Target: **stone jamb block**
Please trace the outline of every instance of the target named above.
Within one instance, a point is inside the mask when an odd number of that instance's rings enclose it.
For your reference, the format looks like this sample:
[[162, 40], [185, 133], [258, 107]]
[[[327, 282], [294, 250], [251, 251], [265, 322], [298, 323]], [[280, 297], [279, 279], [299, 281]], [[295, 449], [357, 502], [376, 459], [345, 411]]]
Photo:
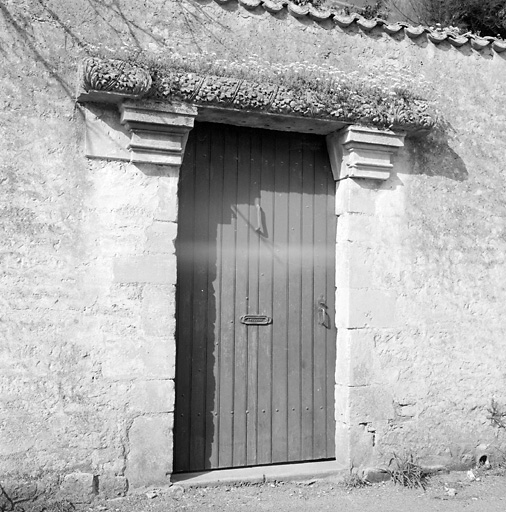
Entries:
[[379, 379], [380, 371], [379, 364], [376, 359], [375, 353], [374, 340], [375, 330], [365, 329], [338, 329], [337, 342], [336, 381], [338, 385], [353, 387], [368, 386], [374, 384], [378, 376]]
[[384, 181], [388, 179], [393, 168], [392, 158], [404, 144], [405, 134], [359, 126], [350, 126], [340, 131], [332, 133], [326, 136], [328, 150], [333, 174], [336, 181], [348, 178], [361, 178]]
[[176, 285], [176, 256], [155, 254], [146, 254], [138, 256], [124, 256], [115, 258], [113, 270], [115, 283], [147, 283], [163, 285]]
[[376, 200], [378, 192], [378, 188], [375, 180], [360, 180], [344, 179], [337, 182], [336, 191], [335, 204], [336, 208], [335, 212], [338, 217], [347, 213], [373, 216], [376, 212]]
[[151, 101], [137, 101], [127, 100], [116, 105], [104, 104], [87, 104], [85, 110], [86, 132], [86, 155], [90, 158], [105, 158], [111, 160], [129, 161], [135, 164], [143, 164], [162, 165], [178, 173], [182, 162], [188, 135], [194, 124], [198, 109], [192, 105], [175, 103], [169, 104]]
[[164, 165], [177, 169], [181, 167], [188, 135], [194, 124], [194, 120], [197, 115], [197, 109], [191, 105], [183, 104], [165, 104], [154, 102], [137, 102], [127, 101], [120, 104], [121, 122], [132, 133], [128, 148], [131, 154], [131, 163], [146, 163]]
[[349, 417], [351, 426], [356, 426], [360, 424], [372, 423], [383, 420], [384, 421], [393, 420], [395, 416], [394, 402], [392, 396], [380, 385], [373, 385], [371, 386], [365, 386], [349, 387], [349, 394], [350, 406]]
[[129, 396], [129, 408], [133, 411], [144, 414], [149, 413], [173, 413], [175, 400], [174, 381], [168, 379], [162, 380], [158, 379], [156, 380], [138, 380], [133, 383]]
[[140, 416], [135, 418], [128, 432], [129, 448], [127, 458], [125, 475], [131, 487], [135, 488], [150, 485], [168, 485], [170, 481], [169, 475], [172, 471], [172, 460], [173, 442], [172, 438], [173, 414], [165, 414], [154, 416]]
[[341, 304], [336, 313], [336, 326], [339, 328], [356, 329], [367, 328], [387, 328], [395, 325], [396, 317], [396, 297], [385, 290], [373, 289], [364, 289], [342, 288], [338, 287], [336, 290], [336, 303]]

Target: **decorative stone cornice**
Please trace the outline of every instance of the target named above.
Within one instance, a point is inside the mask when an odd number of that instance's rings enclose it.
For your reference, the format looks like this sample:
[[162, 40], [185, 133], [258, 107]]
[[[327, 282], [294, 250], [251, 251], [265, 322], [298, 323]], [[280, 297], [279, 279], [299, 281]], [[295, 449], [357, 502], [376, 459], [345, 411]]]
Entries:
[[393, 167], [392, 158], [404, 144], [404, 133], [397, 133], [389, 131], [357, 126], [350, 126], [338, 132], [331, 133], [326, 137], [332, 172], [336, 181], [348, 178], [362, 178], [378, 180], [385, 180], [389, 178]]
[[146, 68], [117, 60], [90, 58], [83, 64], [78, 102], [120, 103], [126, 99], [143, 99], [170, 103], [177, 102], [190, 104], [204, 109], [211, 108], [274, 116], [290, 116], [308, 120], [321, 120], [344, 124], [370, 124], [380, 127], [393, 127], [411, 132], [428, 131], [436, 124], [436, 117], [426, 101], [414, 97], [410, 99], [395, 95], [389, 95], [378, 100], [377, 95], [372, 89], [343, 92], [338, 89], [324, 92], [318, 89], [317, 82], [302, 89], [285, 86], [264, 81], [257, 82], [240, 78], [192, 73], [170, 68], [154, 71], [151, 76]]
[[152, 85], [152, 79], [150, 73], [141, 67], [133, 65], [124, 61], [96, 59], [97, 58], [89, 58], [84, 60], [80, 68], [81, 82], [80, 86], [86, 91], [92, 91], [113, 92], [128, 95], [134, 97], [141, 97], [147, 94]]
[[130, 101], [120, 104], [121, 122], [131, 133], [130, 143], [126, 148], [130, 150], [131, 162], [136, 163], [147, 163], [163, 165], [179, 169], [182, 161], [188, 135], [194, 124], [194, 120], [197, 114], [197, 109], [191, 105], [177, 104], [164, 104], [152, 102], [135, 103]]

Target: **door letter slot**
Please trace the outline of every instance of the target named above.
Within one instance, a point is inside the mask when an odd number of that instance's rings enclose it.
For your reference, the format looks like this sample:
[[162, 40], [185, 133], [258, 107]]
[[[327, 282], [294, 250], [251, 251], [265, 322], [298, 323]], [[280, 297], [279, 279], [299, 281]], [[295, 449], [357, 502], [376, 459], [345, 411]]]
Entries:
[[244, 315], [240, 317], [240, 322], [246, 325], [268, 325], [272, 323], [272, 318], [264, 315], [259, 315], [247, 314], [249, 315]]

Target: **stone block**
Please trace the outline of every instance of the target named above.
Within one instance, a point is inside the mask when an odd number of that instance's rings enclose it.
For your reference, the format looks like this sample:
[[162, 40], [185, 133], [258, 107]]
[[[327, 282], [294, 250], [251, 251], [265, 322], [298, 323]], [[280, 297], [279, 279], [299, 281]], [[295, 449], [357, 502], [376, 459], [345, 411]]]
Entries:
[[174, 330], [165, 339], [155, 338], [152, 341], [141, 354], [145, 377], [151, 378], [174, 379], [175, 375], [175, 345]]
[[67, 499], [73, 503], [79, 504], [90, 503], [98, 493], [98, 477], [90, 473], [82, 473], [72, 473], [65, 476], [60, 486], [59, 497]]
[[349, 424], [349, 405], [350, 395], [349, 397], [350, 390], [349, 386], [345, 385], [336, 385], [335, 390], [335, 415], [336, 423], [342, 423]]
[[171, 171], [170, 175], [160, 178], [159, 177], [158, 192], [158, 205], [155, 211], [154, 218], [159, 221], [177, 222], [178, 214], [178, 197], [177, 193], [178, 189], [178, 173]]
[[336, 312], [336, 324], [338, 328], [362, 328], [371, 327], [378, 328], [391, 327], [395, 326], [396, 316], [396, 299], [386, 291], [370, 289], [359, 289], [343, 288], [337, 287], [336, 294], [337, 302], [340, 306]]
[[[34, 499], [38, 493], [38, 488], [37, 483], [30, 481], [25, 481], [21, 479], [11, 480], [2, 479], [0, 482], [3, 492], [8, 499], [13, 502], [25, 502]], [[0, 503], [0, 510], [3, 510]]]
[[351, 354], [350, 352], [351, 348], [350, 337], [350, 330], [342, 328], [343, 329], [338, 329], [336, 341], [336, 356], [335, 379], [336, 385], [345, 387], [349, 385], [350, 377]]
[[172, 454], [172, 440], [173, 418], [173, 414], [152, 417], [142, 416], [135, 418], [128, 432], [129, 451], [127, 457], [125, 474], [131, 488], [135, 488], [150, 485], [168, 485], [170, 481]]
[[376, 231], [378, 228], [378, 221], [374, 217], [353, 213], [341, 215], [338, 219], [336, 234], [337, 245], [343, 242], [358, 242], [370, 247], [374, 246]]
[[373, 468], [367, 467], [362, 470], [362, 478], [366, 481], [370, 483], [377, 483], [390, 480], [390, 473], [384, 469], [380, 468]]
[[379, 363], [376, 358], [374, 343], [374, 333], [367, 330], [354, 330], [350, 332], [350, 368], [349, 385], [353, 387], [372, 385], [376, 379], [381, 380]]
[[375, 268], [375, 253], [370, 247], [359, 244], [351, 243], [342, 243], [337, 245], [336, 250], [336, 285], [341, 288], [371, 288], [373, 279], [373, 272]]
[[85, 153], [88, 158], [98, 158], [116, 160], [130, 160], [130, 153], [127, 148], [130, 140], [130, 134], [125, 127], [121, 125], [117, 108], [113, 105], [99, 105], [90, 103], [84, 108], [86, 133], [85, 138]]
[[372, 384], [376, 378], [380, 378], [379, 372], [380, 370], [375, 356], [374, 337], [374, 332], [369, 330], [363, 329], [357, 330], [339, 329], [337, 337], [336, 380], [337, 384], [352, 386], [364, 386]]
[[146, 230], [146, 251], [150, 253], [163, 253], [174, 254], [175, 250], [174, 244], [177, 234], [177, 224], [173, 222], [166, 222], [156, 221]]
[[337, 422], [335, 430], [336, 464], [341, 467], [348, 468], [350, 467], [350, 428], [347, 423]]
[[370, 423], [377, 421], [383, 421], [395, 418], [395, 413], [393, 400], [389, 393], [381, 386], [363, 386], [350, 388], [349, 393], [349, 408], [350, 424], [354, 425]]
[[377, 195], [377, 185], [369, 180], [355, 180], [348, 178], [337, 182], [336, 188], [336, 198], [335, 196], [336, 214], [339, 216], [348, 213], [357, 213], [365, 215], [374, 215], [376, 207], [375, 203]]
[[182, 498], [184, 494], [185, 490], [183, 486], [179, 485], [172, 485], [168, 490], [168, 495], [173, 499], [178, 500]]
[[142, 283], [165, 284], [176, 284], [176, 257], [173, 255], [144, 255], [142, 256], [128, 256], [116, 258], [114, 262], [114, 281], [121, 283]]
[[192, 129], [197, 112], [196, 108], [190, 105], [167, 104], [152, 102], [131, 102], [127, 101], [119, 105], [121, 116], [121, 121], [131, 132], [132, 137], [128, 145], [131, 153], [131, 162], [161, 164], [171, 168], [175, 171], [179, 169], [182, 162], [189, 131]]
[[155, 336], [166, 336], [173, 332], [175, 324], [175, 299], [176, 287], [172, 285], [156, 285], [146, 284], [142, 293], [142, 310], [141, 314], [142, 326], [145, 334]]
[[99, 478], [99, 496], [104, 499], [112, 499], [125, 496], [128, 490], [128, 482], [127, 478], [123, 476], [109, 475], [101, 475]]
[[134, 378], [156, 379], [173, 379], [175, 374], [175, 343], [173, 330], [165, 339], [155, 338], [139, 339], [136, 343], [128, 342], [124, 343], [116, 342], [107, 344], [107, 349], [104, 353], [102, 365], [102, 373], [105, 378], [116, 380], [130, 380]]
[[359, 425], [355, 424], [350, 426], [350, 463], [351, 467], [363, 467], [371, 464], [374, 452], [374, 432], [369, 431], [367, 424]]
[[404, 144], [404, 134], [360, 126], [350, 126], [340, 131], [329, 134], [326, 138], [332, 170], [336, 180], [349, 177], [362, 179], [387, 180], [393, 167], [392, 158]]
[[174, 380], [150, 380], [148, 381], [137, 381], [133, 383], [130, 395], [129, 406], [132, 411], [143, 413], [162, 413], [173, 412], [174, 408], [175, 397], [174, 388]]

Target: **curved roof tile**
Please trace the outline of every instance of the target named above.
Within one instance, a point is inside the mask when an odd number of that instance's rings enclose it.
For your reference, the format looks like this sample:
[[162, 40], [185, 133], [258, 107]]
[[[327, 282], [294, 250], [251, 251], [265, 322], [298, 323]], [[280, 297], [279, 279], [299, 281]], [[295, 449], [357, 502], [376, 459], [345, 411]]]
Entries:
[[312, 4], [309, 8], [309, 17], [315, 21], [319, 22], [324, 21], [331, 18], [332, 14], [331, 10], [326, 9], [324, 10], [316, 9]]
[[299, 5], [289, 2], [288, 1], [287, 8], [289, 13], [293, 16], [297, 18], [302, 18], [309, 14], [310, 9], [308, 5]]
[[422, 26], [413, 26], [403, 22], [389, 23], [381, 18], [367, 19], [357, 13], [345, 15], [326, 9], [319, 9], [310, 4], [298, 5], [287, 0], [214, 0], [221, 4], [236, 1], [246, 9], [250, 10], [260, 7], [270, 13], [275, 14], [285, 10], [296, 18], [309, 18], [316, 22], [323, 22], [329, 20], [333, 20], [335, 24], [344, 29], [357, 25], [366, 33], [378, 28], [390, 35], [394, 35], [403, 31], [410, 39], [416, 39], [426, 34], [428, 40], [436, 45], [446, 41], [454, 47], [460, 47], [469, 43], [473, 49], [479, 52], [487, 48], [492, 48], [497, 54], [506, 51], [506, 40], [492, 37], [482, 37], [469, 33], [458, 35], [447, 29], [434, 29]]

